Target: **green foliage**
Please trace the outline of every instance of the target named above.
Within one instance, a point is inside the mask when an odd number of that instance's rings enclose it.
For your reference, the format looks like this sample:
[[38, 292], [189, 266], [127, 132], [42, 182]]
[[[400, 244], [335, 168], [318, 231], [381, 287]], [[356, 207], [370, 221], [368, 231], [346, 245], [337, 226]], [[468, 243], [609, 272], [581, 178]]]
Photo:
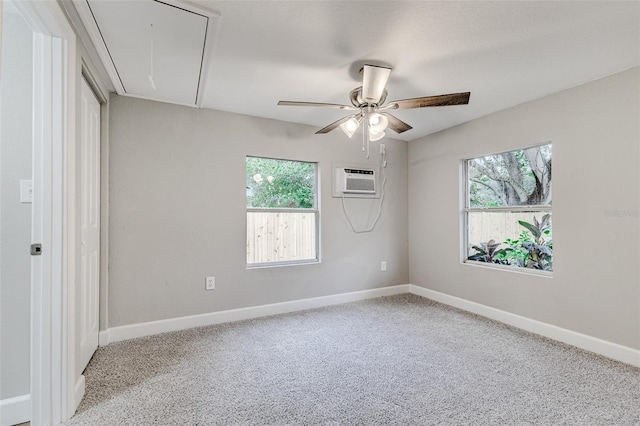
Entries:
[[474, 260], [483, 262], [494, 263], [503, 263], [502, 260], [506, 254], [507, 251], [511, 250], [510, 248], [504, 249], [497, 249], [502, 243], [496, 243], [493, 239], [486, 242], [480, 243], [480, 246], [474, 245], [471, 247], [477, 252], [469, 257], [469, 260]]
[[524, 243], [531, 241], [531, 234], [527, 231], [522, 231], [517, 239], [513, 240], [508, 238], [505, 240], [504, 244], [508, 245], [510, 249], [505, 257], [505, 259], [509, 265], [525, 266], [524, 264], [528, 255], [528, 252], [523, 246]]
[[517, 222], [527, 230], [521, 232], [518, 239], [513, 240], [508, 238], [503, 244], [507, 245], [507, 248], [499, 249], [500, 243], [496, 243], [493, 239], [479, 245], [473, 245], [472, 247], [476, 252], [468, 257], [469, 260], [508, 265], [551, 271], [553, 264], [553, 247], [551, 235], [551, 214], [545, 214], [539, 222], [534, 216], [533, 224], [523, 221]]
[[313, 163], [253, 157], [246, 157], [246, 172], [247, 206], [257, 208], [313, 208], [315, 204], [315, 192], [314, 188], [315, 182], [315, 164]]
[[551, 235], [551, 214], [545, 214], [539, 223], [535, 216], [533, 224], [519, 220], [519, 224], [531, 232], [534, 240], [521, 243], [522, 247], [527, 251], [527, 255], [524, 261], [524, 267], [545, 270], [552, 270], [552, 251], [553, 249]]
[[468, 185], [469, 207], [474, 208], [499, 207], [509, 206], [551, 204], [551, 144], [495, 154], [468, 160]]

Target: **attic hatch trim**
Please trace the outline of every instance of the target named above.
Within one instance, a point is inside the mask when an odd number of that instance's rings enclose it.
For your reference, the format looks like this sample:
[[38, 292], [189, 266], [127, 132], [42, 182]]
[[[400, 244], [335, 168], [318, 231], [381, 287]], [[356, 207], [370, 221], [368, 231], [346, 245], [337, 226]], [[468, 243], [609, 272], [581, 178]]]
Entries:
[[205, 18], [206, 22], [204, 30], [204, 41], [202, 47], [195, 99], [193, 103], [187, 103], [129, 93], [125, 88], [96, 20], [88, 0], [72, 0], [82, 22], [105, 69], [111, 82], [115, 88], [118, 95], [200, 108], [202, 107], [203, 97], [208, 75], [211, 71], [214, 46], [221, 14], [216, 11], [195, 5], [185, 0], [147, 0], [184, 11]]

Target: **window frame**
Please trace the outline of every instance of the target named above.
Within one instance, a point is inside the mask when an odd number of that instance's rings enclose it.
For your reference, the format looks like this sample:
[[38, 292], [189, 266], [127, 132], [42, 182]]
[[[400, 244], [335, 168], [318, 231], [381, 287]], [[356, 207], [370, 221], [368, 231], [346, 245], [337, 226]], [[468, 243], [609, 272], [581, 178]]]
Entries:
[[245, 256], [246, 269], [256, 269], [276, 267], [291, 266], [307, 265], [320, 263], [320, 210], [319, 206], [320, 202], [319, 173], [320, 171], [319, 162], [291, 159], [270, 157], [255, 155], [245, 155], [245, 176], [246, 174], [246, 159], [251, 158], [257, 158], [271, 160], [304, 163], [309, 163], [314, 165], [314, 177], [313, 181], [314, 201], [312, 208], [278, 208], [252, 207], [246, 206], [247, 198], [245, 194], [245, 244], [247, 243], [248, 233], [248, 213], [313, 213], [315, 222], [314, 226], [315, 240], [315, 258], [311, 259], [307, 259], [267, 262], [251, 263], [247, 262], [246, 249]]
[[468, 259], [469, 255], [469, 213], [496, 212], [548, 212], [553, 213], [552, 204], [536, 205], [527, 205], [496, 207], [470, 207], [470, 190], [469, 167], [470, 161], [483, 157], [516, 151], [520, 151], [531, 148], [548, 145], [553, 146], [553, 141], [546, 142], [530, 145], [518, 148], [480, 155], [462, 160], [462, 169], [463, 183], [462, 187], [463, 195], [463, 203], [461, 225], [462, 234], [461, 259], [461, 264], [477, 267], [481, 267], [530, 275], [543, 276], [548, 278], [552, 277], [553, 271], [548, 271], [510, 265], [504, 265], [484, 262]]

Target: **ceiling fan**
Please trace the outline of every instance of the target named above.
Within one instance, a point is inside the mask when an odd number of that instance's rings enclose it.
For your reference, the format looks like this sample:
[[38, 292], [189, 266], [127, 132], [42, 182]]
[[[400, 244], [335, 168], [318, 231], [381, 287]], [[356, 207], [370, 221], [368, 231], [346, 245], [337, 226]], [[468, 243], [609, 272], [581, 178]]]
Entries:
[[277, 105], [286, 106], [295, 106], [333, 108], [356, 112], [340, 119], [317, 131], [316, 134], [324, 134], [340, 127], [350, 139], [364, 121], [364, 128], [367, 135], [367, 141], [377, 141], [385, 136], [384, 131], [388, 128], [399, 134], [413, 128], [409, 125], [386, 111], [394, 110], [468, 104], [471, 92], [456, 93], [391, 101], [386, 103], [387, 93], [385, 87], [392, 69], [387, 67], [365, 64], [360, 71], [362, 78], [362, 85], [351, 91], [349, 97], [352, 105], [347, 105], [324, 103], [289, 101], [279, 101]]

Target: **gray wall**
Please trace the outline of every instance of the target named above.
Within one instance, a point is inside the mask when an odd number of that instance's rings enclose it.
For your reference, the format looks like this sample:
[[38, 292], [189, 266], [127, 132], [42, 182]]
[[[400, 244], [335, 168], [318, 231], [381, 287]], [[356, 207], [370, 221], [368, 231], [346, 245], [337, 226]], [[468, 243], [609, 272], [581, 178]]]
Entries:
[[0, 400], [30, 393], [29, 375], [30, 341], [30, 264], [29, 245], [31, 241], [31, 204], [20, 203], [19, 180], [32, 178], [31, 168], [32, 136], [31, 128], [32, 110], [32, 31], [17, 13], [5, 8], [3, 17], [2, 40], [2, 62], [0, 96], [0, 289]]
[[[627, 71], [494, 114], [409, 143], [409, 191], [410, 283], [640, 350], [640, 330], [639, 219], [637, 215], [640, 191], [639, 150], [640, 142], [640, 68]], [[552, 279], [462, 264], [461, 163], [463, 159], [509, 150], [548, 141], [553, 142], [553, 197], [554, 270]], [[622, 217], [607, 216], [605, 210], [631, 211]]]
[[[377, 155], [366, 161], [357, 140], [350, 140], [338, 131], [321, 137], [314, 134], [315, 128], [211, 110], [196, 109], [124, 97], [113, 96], [110, 103], [109, 168], [109, 262], [108, 327], [367, 289], [408, 283], [407, 172], [407, 143], [385, 139], [389, 156], [387, 192], [380, 221], [373, 233], [353, 234], [345, 221], [339, 199], [331, 198], [331, 165], [333, 161], [377, 164]], [[252, 155], [319, 162], [321, 187], [321, 244], [322, 260], [319, 264], [246, 270], [245, 156]], [[377, 200], [349, 200], [352, 209], [360, 207], [358, 219], [374, 211]], [[216, 290], [204, 291], [204, 278], [209, 275], [216, 275]], [[380, 263], [387, 260], [388, 272], [380, 272]], [[375, 142], [372, 151], [379, 152]]]

